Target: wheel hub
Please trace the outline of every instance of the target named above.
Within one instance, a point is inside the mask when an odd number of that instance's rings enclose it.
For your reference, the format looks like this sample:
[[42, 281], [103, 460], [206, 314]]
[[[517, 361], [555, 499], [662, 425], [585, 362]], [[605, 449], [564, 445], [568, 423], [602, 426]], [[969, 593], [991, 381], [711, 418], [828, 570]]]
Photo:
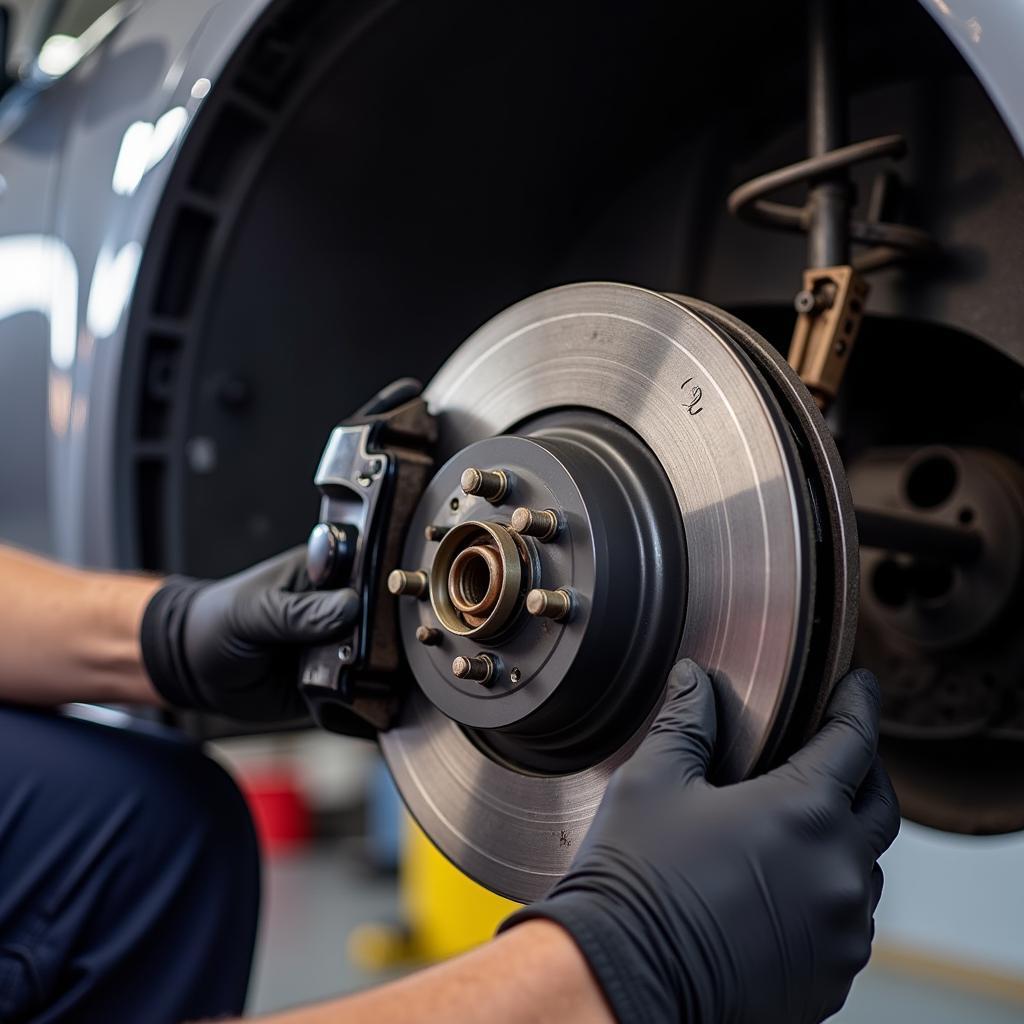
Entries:
[[[422, 567], [429, 579], [429, 600], [402, 602], [400, 620], [409, 660], [424, 695], [447, 717], [476, 732], [473, 739], [511, 763], [532, 771], [567, 772], [593, 765], [628, 740], [657, 700], [670, 652], [677, 648], [686, 598], [685, 547], [676, 504], [660, 466], [643, 443], [623, 426], [593, 412], [570, 410], [530, 420], [518, 433], [477, 441], [455, 455], [434, 477], [411, 524], [403, 558], [406, 567]], [[497, 499], [465, 493], [466, 476], [479, 472], [501, 474], [508, 482]], [[485, 659], [475, 677], [455, 671], [473, 660]]]

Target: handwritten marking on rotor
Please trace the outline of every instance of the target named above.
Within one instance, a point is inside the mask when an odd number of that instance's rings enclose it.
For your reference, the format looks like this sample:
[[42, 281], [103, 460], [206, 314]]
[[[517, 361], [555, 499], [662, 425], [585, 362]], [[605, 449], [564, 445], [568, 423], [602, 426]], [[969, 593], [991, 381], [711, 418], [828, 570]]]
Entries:
[[559, 845], [562, 847], [569, 847], [573, 844], [571, 839], [565, 830], [560, 830]]
[[[703, 411], [703, 406], [700, 404], [703, 396], [702, 389], [699, 385], [695, 385], [690, 388], [689, 402], [684, 395], [684, 407], [691, 416], [695, 416]], [[694, 377], [689, 377], [681, 386], [681, 390], [685, 390]]]

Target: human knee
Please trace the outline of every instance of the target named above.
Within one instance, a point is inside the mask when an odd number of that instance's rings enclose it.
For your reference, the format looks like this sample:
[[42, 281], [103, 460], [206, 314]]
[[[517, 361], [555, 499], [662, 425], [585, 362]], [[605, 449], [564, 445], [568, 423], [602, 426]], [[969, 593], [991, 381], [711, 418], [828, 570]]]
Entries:
[[156, 826], [170, 841], [180, 843], [185, 836], [200, 842], [207, 856], [223, 857], [237, 864], [256, 861], [258, 854], [255, 833], [247, 804], [237, 784], [225, 768], [195, 744], [183, 742], [162, 751], [148, 771], [148, 799], [158, 822]]

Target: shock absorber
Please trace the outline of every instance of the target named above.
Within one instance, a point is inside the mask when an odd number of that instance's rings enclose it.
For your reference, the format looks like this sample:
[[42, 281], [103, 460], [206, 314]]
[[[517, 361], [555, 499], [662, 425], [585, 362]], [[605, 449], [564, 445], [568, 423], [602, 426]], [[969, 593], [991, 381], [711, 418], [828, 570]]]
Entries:
[[[729, 211], [739, 218], [780, 229], [808, 234], [808, 266], [794, 301], [797, 317], [788, 359], [824, 411], [837, 394], [863, 315], [868, 289], [864, 274], [899, 261], [923, 257], [934, 251], [934, 242], [924, 230], [883, 220], [890, 175], [883, 173], [875, 178], [865, 219], [852, 215], [850, 168], [871, 159], [903, 157], [907, 148], [903, 137], [895, 134], [847, 144], [847, 97], [843, 76], [843, 5], [835, 0], [808, 0], [808, 158], [752, 179], [735, 189], [727, 199]], [[769, 198], [773, 193], [796, 184], [808, 184], [808, 199], [800, 207]], [[851, 258], [851, 245], [867, 247]]]
[[[833, 0], [811, 0], [808, 10], [808, 118], [807, 133], [809, 158], [813, 160], [840, 148], [847, 142], [847, 106], [843, 78], [841, 5]], [[848, 222], [850, 199], [849, 175], [846, 167], [842, 166], [811, 180], [807, 203], [809, 214], [808, 243], [808, 261], [811, 269], [849, 264]]]

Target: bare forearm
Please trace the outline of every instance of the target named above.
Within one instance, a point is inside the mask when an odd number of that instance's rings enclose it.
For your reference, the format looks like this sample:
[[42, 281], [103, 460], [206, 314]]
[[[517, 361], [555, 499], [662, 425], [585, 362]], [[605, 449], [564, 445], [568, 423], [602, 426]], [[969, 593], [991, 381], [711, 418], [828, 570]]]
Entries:
[[549, 921], [525, 922], [476, 951], [397, 982], [350, 997], [263, 1018], [264, 1024], [403, 1024], [443, 1021], [447, 1024], [612, 1024], [613, 1017], [580, 951], [566, 931]]
[[0, 700], [44, 706], [74, 701], [159, 703], [158, 698], [145, 672], [139, 642], [139, 627], [146, 604], [159, 584], [157, 579], [76, 570], [0, 545]]

